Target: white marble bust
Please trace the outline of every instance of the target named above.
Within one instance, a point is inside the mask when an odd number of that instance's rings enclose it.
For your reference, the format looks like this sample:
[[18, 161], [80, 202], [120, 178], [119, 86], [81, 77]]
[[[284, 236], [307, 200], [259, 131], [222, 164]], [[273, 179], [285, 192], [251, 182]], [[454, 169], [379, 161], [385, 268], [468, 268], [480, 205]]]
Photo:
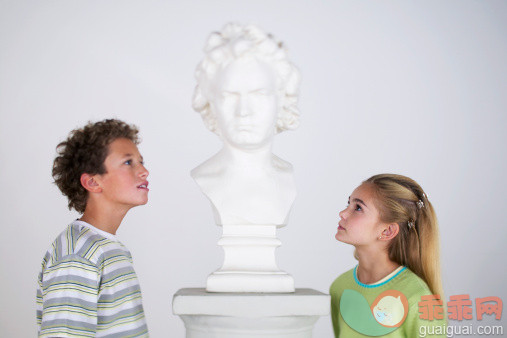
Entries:
[[193, 99], [193, 108], [200, 113], [206, 126], [223, 140], [223, 148], [208, 160], [192, 170], [191, 175], [212, 204], [216, 223], [220, 225], [275, 225], [280, 227], [286, 224], [288, 215], [296, 195], [292, 165], [272, 153], [272, 145], [275, 134], [282, 131], [296, 128], [299, 121], [299, 114], [296, 106], [299, 86], [299, 72], [287, 59], [286, 51], [282, 44], [255, 26], [243, 26], [235, 24], [227, 24], [221, 32], [212, 34], [209, 38], [205, 50], [205, 59], [197, 66], [196, 77], [198, 82]]

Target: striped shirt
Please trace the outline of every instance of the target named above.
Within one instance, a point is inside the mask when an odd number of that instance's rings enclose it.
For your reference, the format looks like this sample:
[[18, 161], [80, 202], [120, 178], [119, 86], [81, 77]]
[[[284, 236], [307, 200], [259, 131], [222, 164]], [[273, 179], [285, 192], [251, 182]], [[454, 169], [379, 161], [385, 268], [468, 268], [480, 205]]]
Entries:
[[41, 271], [38, 276], [37, 299], [37, 322], [40, 337], [149, 337], [142, 304], [140, 287], [133, 267], [131, 253], [114, 235], [100, 230], [87, 223], [76, 220], [57, 237], [43, 259]]

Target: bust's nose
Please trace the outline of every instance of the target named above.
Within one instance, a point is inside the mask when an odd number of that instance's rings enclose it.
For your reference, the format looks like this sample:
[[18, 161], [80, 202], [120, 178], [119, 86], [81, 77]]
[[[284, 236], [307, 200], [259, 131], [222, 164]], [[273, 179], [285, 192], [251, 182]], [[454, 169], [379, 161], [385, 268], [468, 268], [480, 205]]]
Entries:
[[248, 116], [250, 113], [250, 108], [248, 103], [248, 99], [247, 95], [240, 95], [236, 109], [236, 115], [241, 117]]

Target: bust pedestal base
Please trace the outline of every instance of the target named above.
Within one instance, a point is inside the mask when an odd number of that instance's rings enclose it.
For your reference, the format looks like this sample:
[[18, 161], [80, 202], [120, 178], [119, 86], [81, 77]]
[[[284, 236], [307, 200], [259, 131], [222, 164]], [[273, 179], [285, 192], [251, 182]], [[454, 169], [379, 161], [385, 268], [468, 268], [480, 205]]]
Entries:
[[276, 225], [223, 225], [223, 235], [217, 244], [224, 249], [224, 261], [222, 267], [210, 275], [207, 280], [206, 291], [211, 292], [253, 292], [271, 293], [294, 292], [294, 280], [292, 276], [278, 268], [275, 257], [275, 249], [282, 244], [276, 236]]
[[330, 310], [330, 296], [311, 289], [298, 289], [293, 293], [271, 293], [267, 294], [259, 293], [210, 293], [200, 288], [185, 288], [178, 291], [173, 298], [173, 313], [181, 317], [185, 325], [187, 338], [255, 338], [263, 337], [292, 338], [311, 338], [313, 327], [320, 316], [328, 315]]
[[242, 293], [255, 292], [259, 293], [288, 292], [294, 292], [294, 281], [292, 276], [282, 271], [270, 273], [249, 273], [216, 271], [209, 276], [208, 275], [206, 292], [235, 292]]

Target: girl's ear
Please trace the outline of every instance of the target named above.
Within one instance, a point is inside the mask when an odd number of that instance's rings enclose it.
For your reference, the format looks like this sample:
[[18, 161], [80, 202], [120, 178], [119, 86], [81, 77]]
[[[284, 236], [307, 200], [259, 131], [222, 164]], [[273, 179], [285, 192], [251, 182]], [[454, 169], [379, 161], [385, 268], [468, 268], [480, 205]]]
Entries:
[[99, 193], [97, 192], [102, 192], [102, 189], [99, 185], [96, 180], [96, 175], [92, 175], [85, 173], [83, 173], [80, 178], [80, 182], [81, 184], [87, 191], [92, 192]]
[[399, 232], [399, 225], [396, 223], [389, 223], [382, 233], [382, 237], [383, 239], [388, 240], [393, 239]]

